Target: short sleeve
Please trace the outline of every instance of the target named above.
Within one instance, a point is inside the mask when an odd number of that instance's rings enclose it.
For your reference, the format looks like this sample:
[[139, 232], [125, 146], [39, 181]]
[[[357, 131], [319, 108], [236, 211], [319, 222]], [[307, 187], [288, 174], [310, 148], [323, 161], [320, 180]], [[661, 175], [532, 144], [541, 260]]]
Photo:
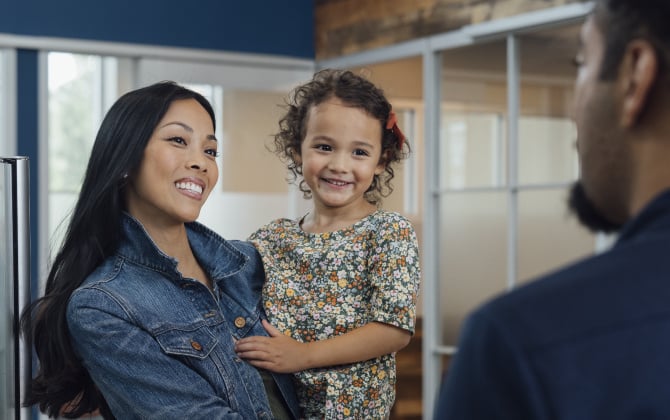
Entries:
[[371, 321], [386, 323], [414, 333], [416, 310], [416, 303], [420, 281], [420, 271], [418, 245], [415, 232], [410, 222], [400, 214], [388, 212], [382, 212], [374, 234], [373, 247], [371, 251], [370, 280], [373, 290], [371, 301]]

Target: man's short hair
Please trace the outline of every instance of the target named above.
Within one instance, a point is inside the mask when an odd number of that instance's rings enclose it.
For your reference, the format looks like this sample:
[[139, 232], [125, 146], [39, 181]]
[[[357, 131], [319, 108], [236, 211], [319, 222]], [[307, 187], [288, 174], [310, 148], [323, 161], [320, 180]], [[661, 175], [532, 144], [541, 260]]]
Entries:
[[617, 76], [620, 63], [629, 42], [635, 39], [646, 39], [654, 46], [659, 60], [659, 74], [666, 75], [670, 59], [670, 0], [596, 0], [594, 13], [595, 21], [603, 36], [605, 44], [605, 50], [603, 60], [601, 64], [600, 78], [604, 80], [611, 80]]

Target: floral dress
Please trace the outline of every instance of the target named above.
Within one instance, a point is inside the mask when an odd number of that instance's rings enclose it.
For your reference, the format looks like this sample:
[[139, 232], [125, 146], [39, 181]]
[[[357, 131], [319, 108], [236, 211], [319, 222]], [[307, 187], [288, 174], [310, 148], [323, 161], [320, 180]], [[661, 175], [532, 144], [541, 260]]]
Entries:
[[[379, 210], [347, 228], [333, 232], [312, 234], [302, 230], [299, 221], [279, 219], [259, 229], [250, 238], [262, 256], [267, 278], [263, 292], [265, 310], [271, 323], [285, 334], [301, 342], [324, 340], [347, 332], [373, 321], [385, 323], [413, 332], [420, 273], [416, 235], [409, 221], [398, 213]], [[358, 363], [306, 370], [295, 374], [301, 407], [306, 418], [346, 419], [387, 419], [395, 399], [395, 354], [389, 354]]]

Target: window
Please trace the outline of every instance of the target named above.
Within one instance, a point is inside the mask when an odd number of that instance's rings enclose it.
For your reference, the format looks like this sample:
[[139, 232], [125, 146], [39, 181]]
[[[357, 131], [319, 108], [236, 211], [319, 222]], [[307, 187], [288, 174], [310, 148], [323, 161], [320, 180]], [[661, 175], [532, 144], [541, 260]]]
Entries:
[[75, 54], [60, 52], [49, 52], [47, 70], [48, 80], [48, 128], [47, 132], [48, 172], [48, 223], [47, 230], [51, 249], [58, 249], [64, 230], [80, 189], [94, 139], [104, 114], [117, 97], [116, 72], [117, 62], [115, 58], [92, 55]]

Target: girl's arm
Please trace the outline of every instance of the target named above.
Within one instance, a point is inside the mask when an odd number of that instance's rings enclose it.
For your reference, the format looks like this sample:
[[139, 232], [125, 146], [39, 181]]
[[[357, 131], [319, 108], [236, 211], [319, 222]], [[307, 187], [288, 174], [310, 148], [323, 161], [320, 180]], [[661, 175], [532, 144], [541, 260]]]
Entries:
[[370, 359], [398, 351], [407, 345], [411, 337], [409, 332], [391, 325], [377, 322], [372, 322], [341, 335], [324, 340], [302, 343], [282, 334], [267, 321], [263, 319], [263, 325], [271, 337], [254, 336], [241, 339], [236, 343], [235, 350], [240, 357], [257, 367], [280, 373], [291, 373], [307, 369], [352, 363]]
[[417, 242], [415, 233], [410, 222], [399, 214], [386, 213], [375, 235], [375, 243], [370, 245], [370, 249], [374, 249], [374, 258], [370, 259], [369, 282], [375, 291], [371, 298], [372, 313], [371, 318], [376, 320], [346, 333], [323, 340], [303, 343], [284, 335], [264, 320], [264, 326], [270, 337], [249, 337], [239, 340], [236, 344], [236, 351], [240, 357], [246, 359], [254, 366], [282, 373], [295, 372], [307, 369], [359, 362], [398, 351], [408, 344], [413, 330], [415, 308], [420, 274]]

